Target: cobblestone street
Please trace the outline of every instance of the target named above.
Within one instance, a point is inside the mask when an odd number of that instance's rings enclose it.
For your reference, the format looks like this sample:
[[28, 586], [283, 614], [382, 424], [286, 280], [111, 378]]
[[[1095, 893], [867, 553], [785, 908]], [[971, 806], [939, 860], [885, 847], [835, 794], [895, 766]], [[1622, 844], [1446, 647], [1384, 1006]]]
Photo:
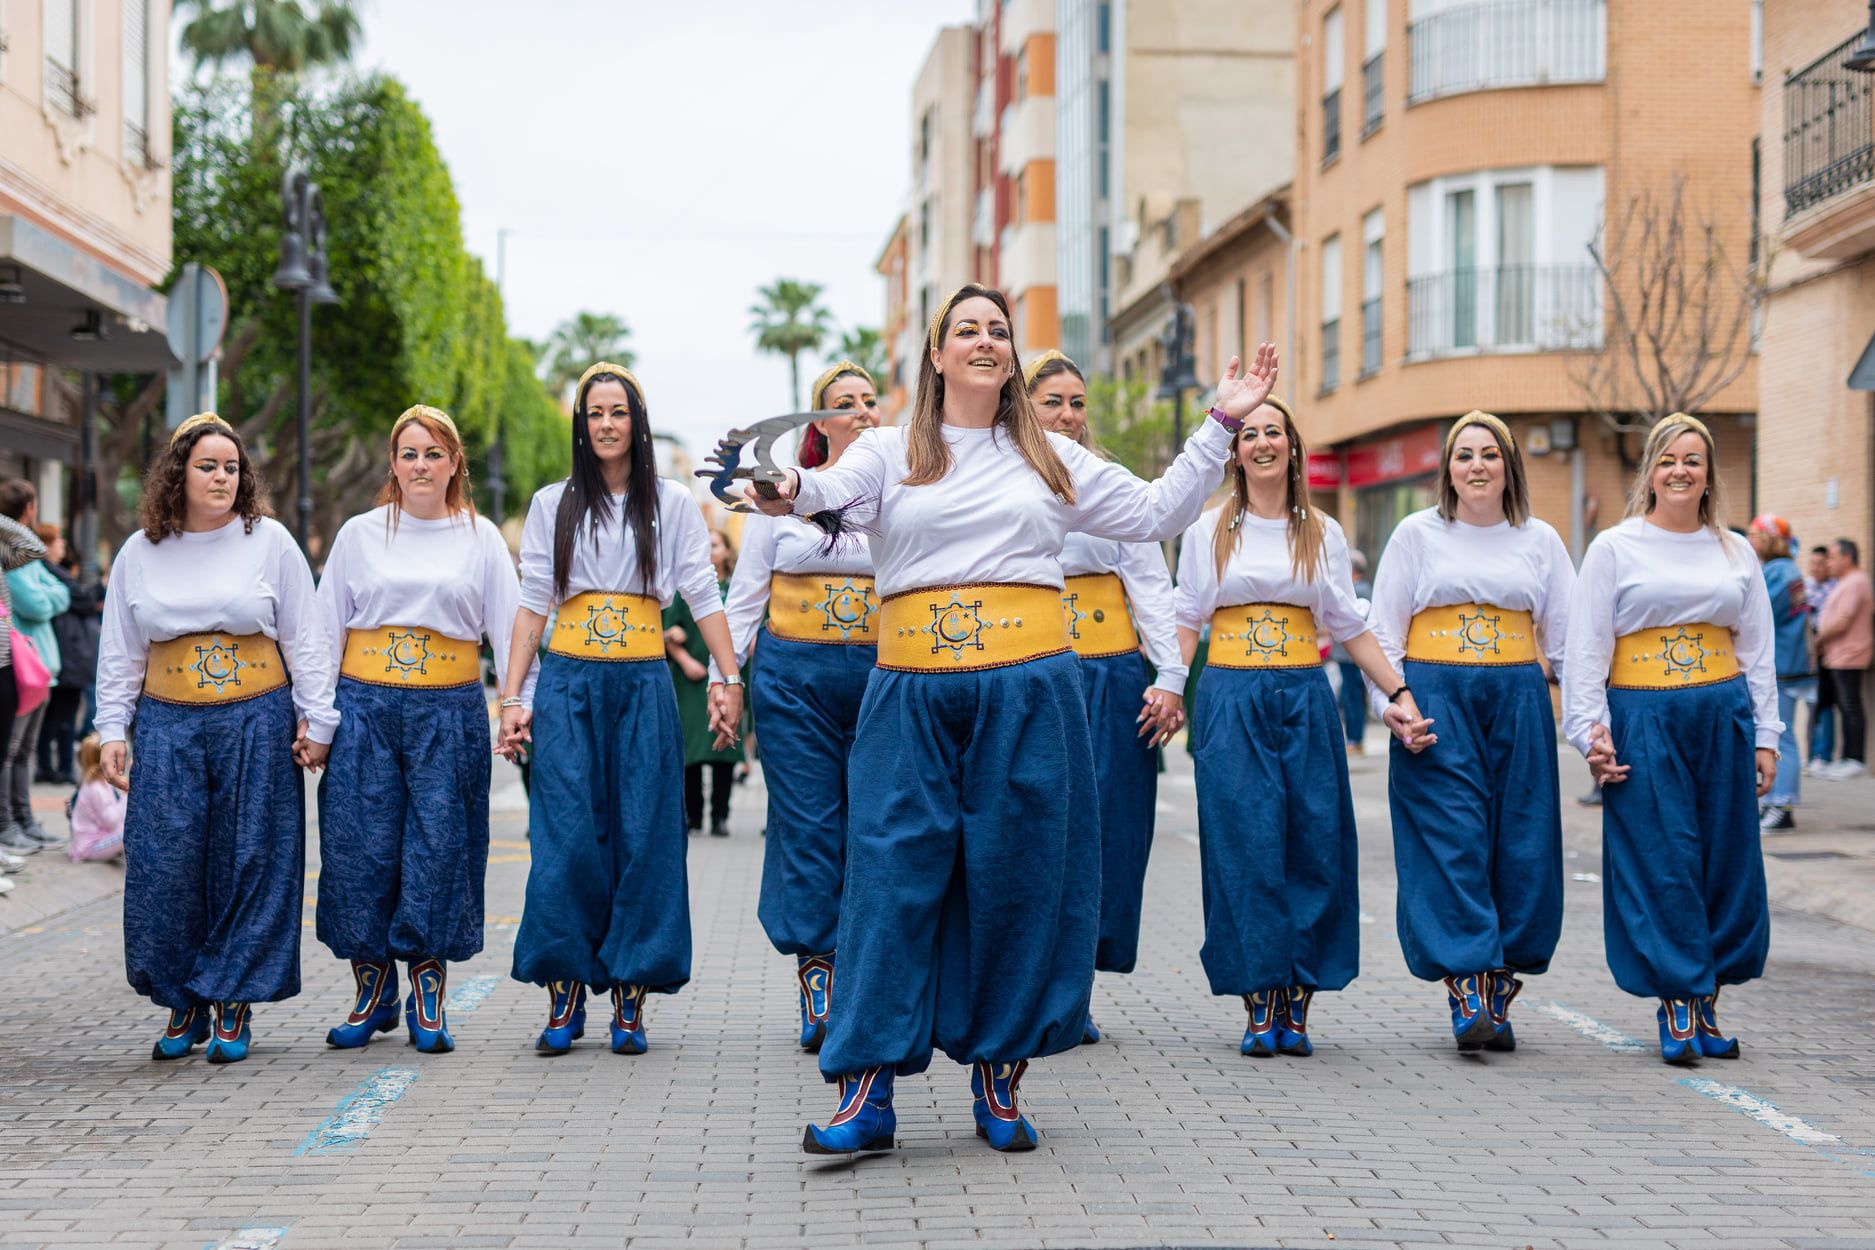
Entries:
[[[759, 778], [737, 792], [732, 838], [691, 841], [696, 975], [683, 994], [649, 1003], [650, 1054], [626, 1059], [605, 1050], [603, 1024], [566, 1058], [534, 1055], [545, 995], [506, 976], [529, 857], [510, 769], [499, 769], [487, 951], [451, 972], [454, 1055], [417, 1056], [394, 1034], [361, 1051], [328, 1050], [323, 1031], [344, 1013], [351, 977], [313, 941], [309, 898], [302, 997], [257, 1010], [254, 1057], [231, 1067], [149, 1061], [159, 1015], [123, 982], [120, 900], [105, 896], [0, 939], [8, 992], [0, 1021], [0, 1246], [322, 1247], [795, 1246], [1596, 1246], [1875, 1247], [1874, 932], [1780, 905], [1766, 979], [1724, 996], [1725, 1020], [1744, 1040], [1742, 1060], [1668, 1069], [1654, 1053], [1652, 1005], [1617, 992], [1602, 961], [1597, 816], [1567, 804], [1568, 914], [1554, 973], [1532, 980], [1516, 1007], [1517, 1053], [1459, 1056], [1452, 1047], [1442, 990], [1410, 979], [1396, 948], [1383, 760], [1353, 763], [1363, 842], [1364, 972], [1350, 991], [1316, 999], [1313, 1060], [1240, 1058], [1241, 1004], [1209, 997], [1197, 954], [1202, 932], [1189, 760], [1180, 750], [1164, 783], [1139, 973], [1099, 980], [1094, 1012], [1107, 1040], [1032, 1066], [1022, 1094], [1044, 1140], [1032, 1155], [997, 1156], [974, 1137], [966, 1072], [944, 1061], [898, 1086], [899, 1151], [847, 1163], [800, 1155], [801, 1125], [832, 1110], [832, 1093], [793, 1042], [793, 968], [764, 942], [753, 908], [761, 864]], [[1851, 858], [1784, 839], [1771, 851], [1799, 857]], [[1825, 833], [1807, 811], [1806, 838], [1868, 838], [1851, 828]], [[1581, 766], [1567, 758], [1564, 794], [1580, 792]]]

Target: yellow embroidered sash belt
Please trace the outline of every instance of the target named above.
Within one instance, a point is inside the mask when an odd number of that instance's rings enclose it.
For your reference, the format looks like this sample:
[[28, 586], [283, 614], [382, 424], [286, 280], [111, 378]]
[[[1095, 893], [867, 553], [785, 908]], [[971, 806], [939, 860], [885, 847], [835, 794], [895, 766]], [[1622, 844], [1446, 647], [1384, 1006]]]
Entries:
[[776, 574], [771, 577], [768, 616], [768, 630], [779, 638], [812, 643], [876, 645], [879, 637], [878, 620], [880, 605], [871, 576], [835, 574]]
[[423, 627], [388, 626], [375, 629], [348, 629], [340, 669], [341, 676], [376, 685], [408, 688], [441, 689], [480, 683], [479, 642], [457, 639]]
[[1260, 603], [1220, 607], [1213, 615], [1207, 664], [1225, 668], [1250, 669], [1319, 667], [1322, 660], [1312, 613], [1308, 608], [1286, 604]]
[[572, 596], [559, 604], [548, 643], [549, 652], [577, 659], [613, 661], [644, 661], [665, 658], [661, 622], [661, 606], [655, 598], [623, 592], [587, 592]]
[[182, 704], [223, 704], [258, 697], [288, 684], [288, 676], [277, 642], [263, 634], [238, 635], [218, 632], [187, 635], [149, 645], [143, 692], [160, 701]]
[[1730, 679], [1740, 673], [1731, 630], [1707, 622], [1649, 628], [1617, 638], [1611, 662], [1608, 685], [1613, 688], [1660, 690], [1714, 684]]
[[1531, 613], [1480, 604], [1464, 604], [1424, 609], [1413, 616], [1405, 644], [1405, 658], [1430, 663], [1477, 665], [1513, 665], [1537, 662], [1538, 656]]
[[909, 591], [887, 597], [882, 605], [879, 667], [904, 671], [964, 671], [1006, 666], [1071, 650], [1059, 590], [1053, 587], [1022, 584], [974, 584]]
[[1068, 633], [1074, 652], [1082, 657], [1095, 658], [1133, 653], [1139, 649], [1139, 640], [1129, 611], [1122, 582], [1116, 573], [1068, 576], [1061, 598]]

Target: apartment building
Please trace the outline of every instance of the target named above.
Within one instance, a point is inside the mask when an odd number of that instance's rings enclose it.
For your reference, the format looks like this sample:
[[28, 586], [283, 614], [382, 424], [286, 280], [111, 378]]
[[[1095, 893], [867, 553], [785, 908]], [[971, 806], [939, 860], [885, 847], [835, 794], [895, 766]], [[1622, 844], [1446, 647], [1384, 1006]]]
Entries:
[[71, 497], [69, 475], [81, 462], [80, 401], [59, 378], [64, 369], [87, 375], [161, 370], [170, 360], [164, 336], [166, 303], [153, 289], [166, 276], [171, 264], [171, 208], [169, 171], [168, 0], [0, 0], [0, 476], [25, 476], [36, 482], [45, 518], [64, 520]]
[[885, 283], [885, 311], [881, 331], [881, 342], [886, 354], [888, 377], [874, 380], [884, 391], [881, 403], [881, 422], [888, 425], [897, 424], [901, 415], [908, 409], [916, 380], [917, 352], [923, 329], [915, 323], [912, 303], [909, 219], [901, 214], [873, 267]]
[[1000, 288], [1010, 301], [1020, 351], [1029, 353], [1056, 346], [1060, 336], [1056, 269], [1057, 215], [1055, 143], [1057, 118], [1055, 0], [979, 0], [975, 97], [971, 133], [975, 145], [972, 279]]

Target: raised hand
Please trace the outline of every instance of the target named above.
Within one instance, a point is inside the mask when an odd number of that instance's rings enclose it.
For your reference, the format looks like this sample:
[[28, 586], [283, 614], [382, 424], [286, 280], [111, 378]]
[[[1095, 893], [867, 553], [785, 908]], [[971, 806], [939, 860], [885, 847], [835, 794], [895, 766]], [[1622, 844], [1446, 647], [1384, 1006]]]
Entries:
[[1215, 405], [1233, 419], [1244, 419], [1266, 400], [1273, 390], [1278, 374], [1278, 356], [1273, 344], [1266, 342], [1259, 345], [1249, 366], [1240, 370], [1241, 360], [1233, 355], [1217, 387]]

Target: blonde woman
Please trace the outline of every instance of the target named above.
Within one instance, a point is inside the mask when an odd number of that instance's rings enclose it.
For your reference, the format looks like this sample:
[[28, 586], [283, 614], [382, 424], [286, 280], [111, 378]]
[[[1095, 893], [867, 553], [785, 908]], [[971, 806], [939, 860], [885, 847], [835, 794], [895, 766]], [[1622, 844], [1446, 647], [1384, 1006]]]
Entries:
[[1676, 1065], [1739, 1055], [1739, 1043], [1721, 1032], [1715, 1009], [1720, 989], [1761, 976], [1768, 949], [1770, 924], [1755, 802], [1774, 782], [1782, 726], [1777, 710], [1772, 609], [1757, 558], [1745, 540], [1723, 528], [1725, 511], [1712, 434], [1697, 418], [1675, 413], [1656, 424], [1645, 444], [1624, 521], [1596, 537], [1584, 559], [1572, 598], [1564, 674], [1564, 734], [1585, 756], [1602, 789], [1605, 948], [1614, 980], [1628, 993], [1661, 1000], [1656, 1012], [1662, 1059]]

